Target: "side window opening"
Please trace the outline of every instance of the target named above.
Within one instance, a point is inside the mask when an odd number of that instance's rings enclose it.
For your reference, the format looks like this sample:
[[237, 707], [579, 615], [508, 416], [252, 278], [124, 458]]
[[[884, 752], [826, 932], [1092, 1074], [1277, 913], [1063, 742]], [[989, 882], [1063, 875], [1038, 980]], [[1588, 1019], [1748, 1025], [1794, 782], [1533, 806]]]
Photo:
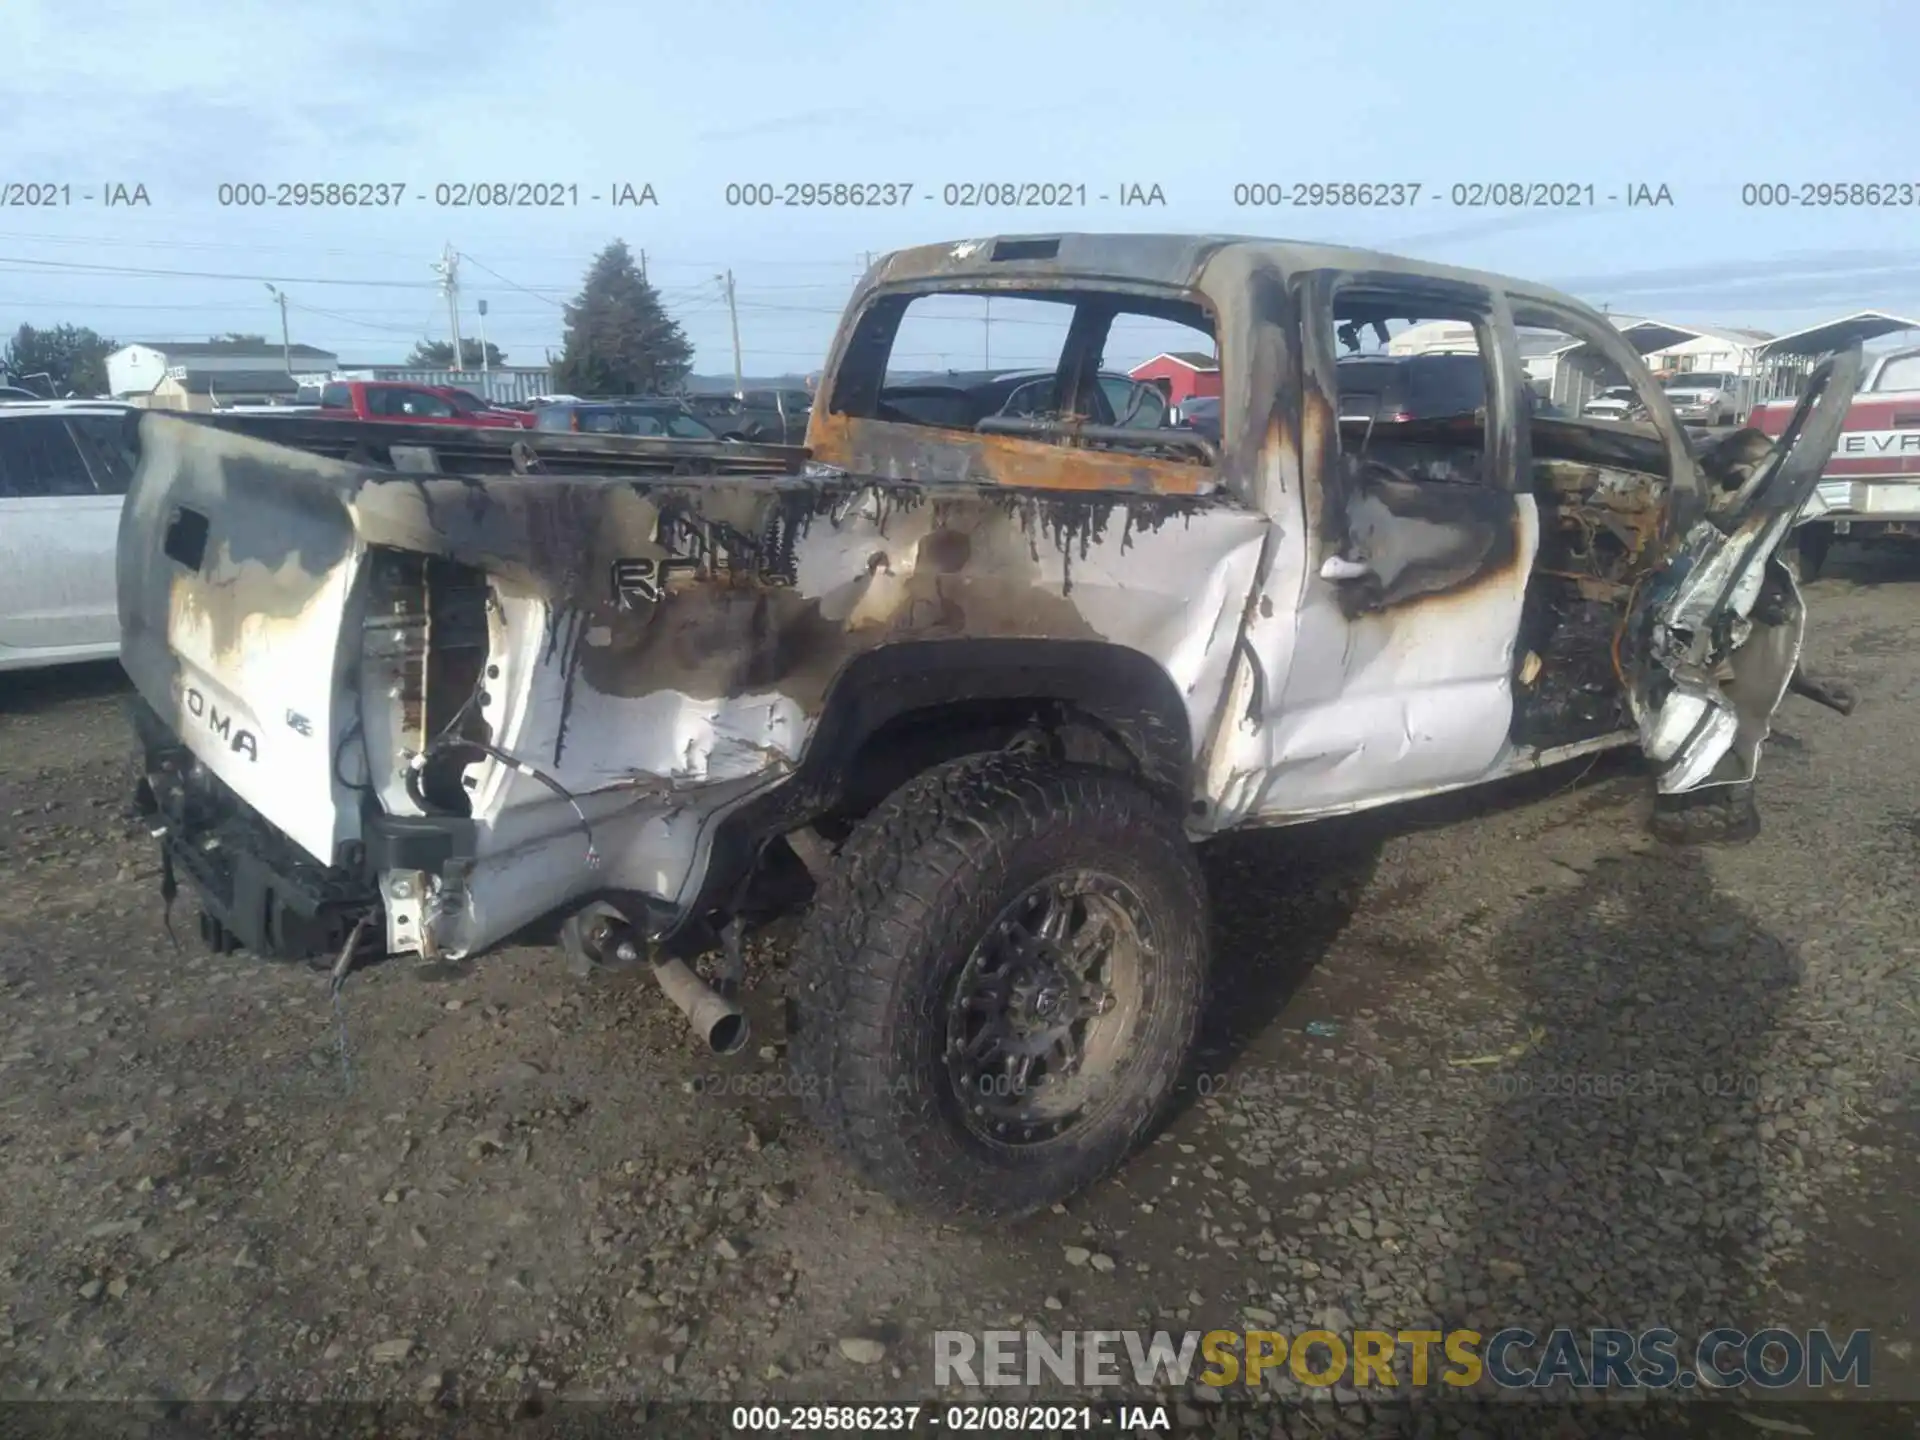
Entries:
[[[1605, 336], [1580, 316], [1565, 315], [1518, 296], [1511, 299], [1516, 341], [1527, 386], [1521, 418], [1529, 427], [1533, 457], [1595, 452], [1597, 446], [1619, 467], [1666, 480], [1672, 475], [1672, 462], [1651, 423], [1644, 397], [1619, 363], [1609, 356]], [[1620, 437], [1616, 428], [1624, 421], [1634, 433]]]
[[458, 412], [453, 404], [442, 397], [426, 391], [396, 392], [400, 398], [398, 413], [416, 417], [444, 419], [455, 418]]
[[1195, 301], [1117, 293], [1036, 288], [1028, 291], [946, 291], [883, 296], [870, 304], [857, 323], [831, 397], [830, 412], [884, 423], [1002, 435], [1067, 445], [1132, 451], [1189, 463], [1214, 464], [1217, 439], [1177, 424], [1165, 392], [1153, 382], [1161, 370], [1177, 371], [1189, 391], [1218, 396], [1221, 387], [1213, 322]]
[[1371, 287], [1336, 292], [1332, 316], [1341, 454], [1347, 466], [1385, 466], [1404, 480], [1491, 485], [1486, 463], [1489, 384], [1494, 374], [1492, 332], [1483, 311], [1454, 303], [1438, 303], [1414, 293]]

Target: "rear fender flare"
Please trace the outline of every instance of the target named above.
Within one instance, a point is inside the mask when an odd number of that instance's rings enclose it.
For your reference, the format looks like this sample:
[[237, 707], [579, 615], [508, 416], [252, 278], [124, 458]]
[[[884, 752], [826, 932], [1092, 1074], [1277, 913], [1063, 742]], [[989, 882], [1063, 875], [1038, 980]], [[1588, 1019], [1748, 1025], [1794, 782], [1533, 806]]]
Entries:
[[1062, 705], [1094, 721], [1129, 751], [1147, 788], [1173, 806], [1184, 806], [1190, 792], [1194, 757], [1188, 713], [1174, 681], [1156, 660], [1130, 647], [1091, 640], [976, 639], [892, 644], [856, 656], [841, 669], [827, 691], [821, 714], [792, 775], [716, 819], [706, 832], [704, 863], [695, 866], [699, 882], [665, 940], [672, 948], [696, 948], [704, 942], [707, 914], [727, 909], [767, 843], [830, 810], [846, 790], [848, 769], [868, 741], [895, 720], [957, 704], [1025, 700]]

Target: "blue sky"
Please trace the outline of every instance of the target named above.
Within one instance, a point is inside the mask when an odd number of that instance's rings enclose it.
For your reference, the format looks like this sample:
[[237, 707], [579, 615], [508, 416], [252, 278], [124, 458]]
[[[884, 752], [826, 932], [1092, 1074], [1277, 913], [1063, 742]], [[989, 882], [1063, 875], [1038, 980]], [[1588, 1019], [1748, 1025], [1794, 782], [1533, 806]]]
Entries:
[[[487, 334], [516, 362], [536, 362], [559, 341], [561, 312], [595, 250], [617, 236], [647, 254], [650, 274], [715, 374], [732, 363], [717, 272], [734, 271], [748, 373], [812, 369], [866, 253], [927, 241], [1052, 229], [1225, 231], [1350, 242], [1550, 281], [1619, 311], [1780, 330], [1861, 307], [1920, 313], [1920, 204], [1885, 209], [1743, 208], [1742, 182], [1920, 182], [1920, 4], [1888, 0], [1698, 6], [1630, 0], [1584, 5], [1376, 0], [1358, 6], [1192, 3], [1162, 7], [981, 0], [959, 8], [863, 2], [672, 7], [591, 0], [337, 0], [326, 6], [223, 0], [161, 11], [120, 1], [5, 0], [0, 16], [9, 105], [0, 181], [70, 183], [72, 206], [0, 209], [0, 328], [78, 322], [126, 340], [279, 329], [267, 279], [291, 296], [293, 338], [355, 358], [388, 359], [447, 329], [430, 264], [449, 242], [463, 255], [464, 333], [476, 333], [475, 300], [488, 299]], [[1490, 212], [1451, 205], [1452, 184], [1499, 181], [1592, 183], [1601, 198], [1637, 183], [1670, 186], [1673, 207]], [[216, 204], [221, 182], [405, 181], [410, 198], [394, 209], [241, 211]], [[1165, 208], [948, 209], [941, 187], [985, 180], [1084, 183], [1090, 196], [1158, 184]], [[1411, 210], [1236, 208], [1236, 182], [1346, 180], [1420, 182], [1423, 199]], [[917, 197], [902, 209], [729, 209], [727, 182], [908, 181]], [[496, 179], [577, 183], [578, 207], [500, 212], [436, 208], [434, 185]], [[146, 185], [150, 207], [112, 210], [77, 198], [113, 181]], [[585, 199], [620, 182], [653, 185], [659, 206], [617, 210]], [[955, 363], [971, 363], [974, 327], [954, 328]]]

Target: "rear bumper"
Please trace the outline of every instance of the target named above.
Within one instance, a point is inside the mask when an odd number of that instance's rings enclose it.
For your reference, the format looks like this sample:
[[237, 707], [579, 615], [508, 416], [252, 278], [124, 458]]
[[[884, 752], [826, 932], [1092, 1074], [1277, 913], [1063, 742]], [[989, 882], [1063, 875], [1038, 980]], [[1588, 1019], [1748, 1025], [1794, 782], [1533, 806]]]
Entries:
[[1920, 478], [1906, 476], [1884, 479], [1846, 477], [1823, 479], [1799, 516], [1800, 523], [1815, 522], [1834, 524], [1837, 533], [1860, 535], [1911, 533], [1920, 522]]
[[[370, 935], [386, 937], [388, 952], [461, 957], [489, 948], [537, 918], [597, 900], [614, 904], [670, 954], [694, 953], [712, 944], [712, 931], [691, 910], [658, 894], [614, 884], [586, 888], [576, 854], [582, 835], [564, 806], [558, 828], [539, 827], [513, 844], [486, 843], [474, 821], [462, 817], [387, 815], [370, 804], [360, 820], [361, 839], [340, 845], [331, 865], [323, 865], [207, 770], [148, 703], [136, 694], [126, 702], [142, 760], [134, 801], [154, 831], [179, 886], [200, 906], [208, 940], [273, 959], [312, 960], [336, 957], [359, 920], [368, 920]], [[658, 860], [677, 859], [688, 890], [713, 902], [752, 867], [759, 836], [729, 829], [716, 857], [719, 812], [685, 804], [634, 808], [630, 802], [595, 819], [609, 847], [624, 852], [651, 829], [687, 825], [685, 838], [653, 852]], [[757, 792], [737, 785], [728, 810]]]
[[321, 865], [204, 769], [143, 698], [128, 701], [129, 716], [140, 747], [142, 777], [136, 788], [135, 805], [149, 820], [175, 876], [228, 940], [260, 956], [293, 961], [336, 955], [357, 921], [369, 919], [380, 934], [384, 908], [378, 878], [383, 871], [403, 869], [436, 872], [472, 851], [471, 822], [457, 819], [370, 816], [364, 841], [342, 846], [333, 865]]

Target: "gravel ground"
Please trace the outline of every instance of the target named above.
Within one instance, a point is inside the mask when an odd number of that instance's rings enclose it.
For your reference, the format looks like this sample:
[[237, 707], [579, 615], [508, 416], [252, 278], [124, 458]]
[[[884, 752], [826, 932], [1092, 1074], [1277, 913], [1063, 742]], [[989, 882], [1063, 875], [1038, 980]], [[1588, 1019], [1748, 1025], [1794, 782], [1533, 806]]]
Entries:
[[[1113, 1181], [1056, 1213], [997, 1228], [930, 1225], [864, 1189], [820, 1145], [782, 1093], [781, 935], [764, 936], [750, 956], [755, 1043], [728, 1061], [704, 1056], [644, 980], [569, 981], [553, 949], [523, 945], [456, 967], [387, 963], [353, 976], [337, 1017], [316, 972], [201, 952], [182, 902], [177, 953], [163, 933], [151, 843], [130, 816], [117, 672], [96, 669], [0, 680], [0, 1397], [511, 1401], [530, 1395], [862, 1401], [932, 1399], [932, 1331], [996, 1327], [1421, 1327], [1872, 1326], [1879, 1397], [1920, 1400], [1913, 1348], [1920, 1253], [1920, 971], [1910, 895], [1920, 830], [1912, 705], [1920, 699], [1920, 564], [1897, 555], [1839, 553], [1812, 595], [1811, 666], [1855, 685], [1861, 704], [1849, 719], [1790, 697], [1762, 769], [1763, 835], [1741, 849], [1669, 850], [1643, 835], [1646, 783], [1623, 763], [1560, 771], [1500, 794], [1210, 846], [1220, 988], [1199, 1071], [1168, 1131]], [[1387, 1424], [1343, 1394], [1304, 1433]], [[1564, 1433], [1613, 1433], [1644, 1416], [1586, 1406]], [[1176, 1396], [1187, 1418], [1214, 1413], [1205, 1393]]]

